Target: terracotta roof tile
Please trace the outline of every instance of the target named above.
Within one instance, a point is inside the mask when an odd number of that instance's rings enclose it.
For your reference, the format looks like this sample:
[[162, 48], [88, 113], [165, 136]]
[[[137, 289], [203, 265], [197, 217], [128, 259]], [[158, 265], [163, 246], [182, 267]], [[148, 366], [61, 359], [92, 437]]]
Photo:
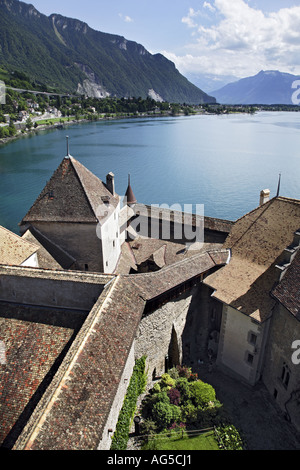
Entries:
[[215, 290], [214, 296], [221, 301], [228, 304], [259, 321], [263, 321], [270, 316], [274, 300], [269, 295], [275, 283], [278, 279], [279, 273], [275, 266], [278, 259], [283, 251], [293, 240], [294, 232], [300, 227], [300, 200], [279, 197], [273, 199], [247, 214], [238, 220], [234, 225], [224, 244], [224, 248], [231, 249], [231, 258], [229, 264], [206, 278], [204, 282]]
[[[2, 318], [1, 313], [6, 306], [1, 306], [0, 315], [0, 339], [5, 344], [6, 352], [6, 364], [0, 365], [0, 442], [2, 443], [23, 412], [26, 406], [35, 393], [73, 333], [72, 329], [58, 327], [10, 318]], [[21, 308], [15, 307], [15, 310]]]
[[300, 250], [295, 257], [291, 264], [288, 268], [283, 278], [279, 284], [275, 288], [272, 293], [273, 296], [288, 310], [300, 321]]

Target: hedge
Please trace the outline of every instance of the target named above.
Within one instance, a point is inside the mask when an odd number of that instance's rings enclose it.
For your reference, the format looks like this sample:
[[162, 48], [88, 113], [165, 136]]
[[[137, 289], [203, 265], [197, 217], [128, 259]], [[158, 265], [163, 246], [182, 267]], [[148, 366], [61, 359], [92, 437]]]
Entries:
[[146, 357], [144, 356], [136, 361], [131, 378], [118, 419], [115, 432], [111, 444], [111, 450], [126, 450], [132, 419], [136, 409], [136, 405], [138, 397], [145, 390], [147, 379], [145, 372]]

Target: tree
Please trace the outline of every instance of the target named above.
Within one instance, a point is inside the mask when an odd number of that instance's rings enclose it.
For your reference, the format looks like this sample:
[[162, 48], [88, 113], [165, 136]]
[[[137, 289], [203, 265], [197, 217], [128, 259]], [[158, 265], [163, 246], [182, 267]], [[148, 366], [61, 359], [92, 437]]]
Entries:
[[13, 123], [11, 123], [8, 127], [9, 136], [13, 136], [16, 135], [17, 131]]
[[30, 117], [28, 117], [26, 121], [26, 127], [29, 131], [33, 126], [33, 123]]

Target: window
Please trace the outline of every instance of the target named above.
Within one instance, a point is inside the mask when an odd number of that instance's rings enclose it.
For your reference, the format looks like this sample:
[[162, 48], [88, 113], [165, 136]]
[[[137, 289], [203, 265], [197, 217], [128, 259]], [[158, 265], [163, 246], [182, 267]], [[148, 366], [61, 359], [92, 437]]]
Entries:
[[85, 264], [85, 271], [88, 271], [88, 264]]
[[257, 342], [258, 335], [257, 334], [257, 333], [250, 330], [247, 335], [247, 339], [248, 343], [254, 346], [256, 346]]
[[287, 388], [289, 383], [290, 377], [290, 371], [286, 363], [284, 361], [281, 373], [281, 381], [284, 387]]
[[256, 345], [257, 337], [254, 333], [250, 333], [250, 336], [249, 341], [252, 345]]
[[115, 241], [113, 241], [113, 247], [115, 247]]
[[249, 353], [247, 355], [247, 363], [250, 365], [254, 364], [253, 363], [254, 358], [253, 354]]

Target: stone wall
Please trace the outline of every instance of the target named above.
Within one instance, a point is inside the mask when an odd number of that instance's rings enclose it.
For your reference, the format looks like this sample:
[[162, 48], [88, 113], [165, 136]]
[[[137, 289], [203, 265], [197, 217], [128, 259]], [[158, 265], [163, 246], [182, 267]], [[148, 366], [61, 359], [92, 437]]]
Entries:
[[[169, 354], [170, 347], [178, 350], [178, 361], [180, 364], [182, 357], [182, 344], [181, 337], [185, 326], [187, 313], [190, 305], [192, 296], [191, 292], [187, 292], [175, 300], [167, 303], [160, 308], [142, 318], [140, 323], [136, 340], [135, 354], [137, 358], [147, 355], [147, 362], [146, 367], [149, 377], [162, 375], [166, 370], [166, 358]], [[173, 344], [171, 347], [171, 341], [173, 337]]]
[[13, 275], [1, 275], [0, 280], [0, 301], [13, 303], [51, 307], [83, 310], [89, 311], [100, 295], [103, 289], [103, 285], [95, 283], [69, 281], [56, 279], [32, 277], [26, 277], [26, 271], [23, 276]]
[[267, 388], [282, 412], [286, 414], [288, 420], [292, 420], [298, 431], [300, 431], [300, 364], [295, 364], [292, 359], [292, 355], [295, 350], [291, 348], [293, 342], [300, 339], [300, 322], [287, 310], [278, 303], [273, 312], [268, 343], [266, 348], [265, 365], [263, 372], [262, 379]]
[[218, 328], [218, 315], [213, 310], [212, 305], [215, 305], [215, 311], [222, 308], [215, 300], [210, 297], [210, 292], [208, 288], [202, 284], [199, 284], [190, 289], [176, 299], [171, 300], [142, 318], [137, 334], [135, 351], [136, 357], [147, 356], [147, 363], [148, 377], [157, 376], [161, 376], [167, 369], [178, 364], [190, 365], [195, 371], [199, 359], [204, 360], [207, 355], [210, 333], [214, 331]]
[[132, 217], [130, 222], [132, 227], [137, 233], [140, 236], [150, 237], [156, 239], [163, 239], [178, 243], [190, 243], [194, 241], [209, 243], [223, 243], [231, 230], [233, 222], [220, 219], [211, 218], [199, 215], [184, 213], [160, 207], [150, 206], [140, 204], [136, 204], [134, 208], [135, 215]]

